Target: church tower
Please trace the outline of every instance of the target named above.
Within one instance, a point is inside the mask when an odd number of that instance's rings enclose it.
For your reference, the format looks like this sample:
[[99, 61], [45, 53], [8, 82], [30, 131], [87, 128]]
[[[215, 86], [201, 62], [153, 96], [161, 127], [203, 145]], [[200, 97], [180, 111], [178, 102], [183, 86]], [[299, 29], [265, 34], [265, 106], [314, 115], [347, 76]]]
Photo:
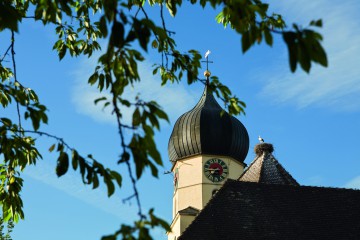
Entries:
[[[203, 209], [211, 198], [224, 183], [228, 179], [238, 179], [244, 171], [245, 164], [242, 162], [245, 160], [249, 147], [249, 137], [246, 129], [242, 123], [234, 117], [229, 115], [216, 101], [208, 84], [206, 84], [204, 91], [199, 101], [193, 109], [183, 114], [176, 122], [169, 140], [168, 149], [169, 157], [172, 164], [172, 170], [174, 177], [173, 210], [173, 219], [171, 225], [172, 231], [168, 233], [168, 239], [171, 240], [177, 239], [186, 228], [194, 219], [198, 212]], [[204, 75], [209, 83], [210, 72], [206, 71]]]

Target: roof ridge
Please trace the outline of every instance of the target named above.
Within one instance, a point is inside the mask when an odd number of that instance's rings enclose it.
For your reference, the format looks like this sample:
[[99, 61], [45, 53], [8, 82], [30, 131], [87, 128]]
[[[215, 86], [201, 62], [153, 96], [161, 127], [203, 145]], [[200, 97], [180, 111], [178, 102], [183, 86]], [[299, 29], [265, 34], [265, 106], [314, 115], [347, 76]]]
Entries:
[[[286, 185], [276, 184], [272, 184], [271, 187], [280, 187], [278, 188], [285, 187], [293, 188], [312, 189], [325, 189], [339, 191], [347, 191], [360, 192], [360, 189], [348, 188], [341, 187], [327, 186], [321, 186], [303, 185], [297, 185], [299, 186], [293, 185]], [[269, 186], [269, 184], [263, 183], [252, 182], [240, 181], [229, 179], [228, 179], [226, 183], [229, 185], [232, 184], [237, 184], [235, 183], [240, 182], [243, 184], [250, 184], [264, 186]]]
[[[246, 175], [250, 173], [247, 173], [252, 170], [253, 164], [254, 166], [256, 162], [257, 163], [258, 160], [262, 158], [263, 161], [263, 158], [264, 154], [263, 154], [260, 156], [257, 155], [257, 156], [244, 171], [237, 180], [238, 181], [245, 181], [240, 179], [242, 178]], [[262, 164], [260, 166], [262, 169]], [[257, 180], [259, 180], [258, 178]], [[260, 170], [261, 172], [261, 169]], [[260, 179], [260, 176], [259, 177]]]

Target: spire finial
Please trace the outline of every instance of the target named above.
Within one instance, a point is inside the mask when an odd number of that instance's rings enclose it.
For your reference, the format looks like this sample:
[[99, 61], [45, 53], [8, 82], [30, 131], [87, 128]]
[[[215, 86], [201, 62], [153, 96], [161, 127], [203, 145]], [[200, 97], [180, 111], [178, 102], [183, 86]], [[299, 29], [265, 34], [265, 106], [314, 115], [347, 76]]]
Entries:
[[209, 50], [205, 53], [205, 56], [204, 56], [206, 60], [207, 61], [203, 61], [201, 62], [206, 62], [206, 72], [205, 70], [204, 75], [206, 78], [206, 83], [208, 86], [209, 82], [209, 77], [211, 76], [211, 72], [208, 69], [208, 64], [210, 63], [214, 63], [211, 61], [209, 61], [208, 56], [209, 58], [209, 54], [212, 52]]

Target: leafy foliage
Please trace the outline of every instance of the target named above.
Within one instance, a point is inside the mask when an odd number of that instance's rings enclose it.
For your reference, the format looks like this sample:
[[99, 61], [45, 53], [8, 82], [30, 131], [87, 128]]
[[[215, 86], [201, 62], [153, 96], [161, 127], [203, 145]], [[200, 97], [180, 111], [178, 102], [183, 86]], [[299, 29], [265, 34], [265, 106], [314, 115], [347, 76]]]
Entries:
[[[22, 21], [34, 21], [53, 26], [58, 38], [53, 46], [61, 61], [66, 55], [91, 57], [94, 51], [101, 49], [97, 39], [102, 38], [108, 41], [106, 51], [98, 58], [98, 64], [87, 82], [101, 92], [110, 94], [94, 100], [95, 104], [102, 103], [104, 107], [111, 107], [118, 124], [117, 128], [121, 145], [119, 156], [115, 161], [119, 164], [126, 164], [134, 192], [133, 198], [137, 201], [139, 218], [133, 225], [123, 225], [112, 235], [103, 237], [104, 240], [116, 239], [120, 236], [124, 239], [151, 239], [150, 228], [160, 227], [168, 231], [169, 225], [154, 215], [152, 209], [145, 216], [142, 212], [136, 184], [146, 169], [150, 169], [151, 173], [154, 177], [158, 177], [158, 167], [162, 165], [162, 160], [154, 140], [155, 131], [160, 129], [160, 121], [168, 121], [168, 117], [156, 101], [145, 101], [137, 97], [134, 101], [124, 98], [123, 94], [126, 88], [141, 81], [138, 70], [138, 63], [144, 60], [150, 48], [154, 49], [162, 56], [162, 61], [154, 65], [153, 74], [159, 76], [162, 85], [186, 80], [188, 84], [205, 81], [198, 78], [201, 56], [198, 51], [191, 49], [185, 52], [180, 52], [172, 36], [173, 32], [167, 29], [164, 14], [166, 8], [170, 15], [175, 17], [182, 4], [182, 0], [149, 0], [147, 6], [144, 0], [117, 1], [113, 0], [55, 0], [51, 1], [37, 0], [6, 0], [0, 2], [0, 32], [11, 31], [9, 45], [0, 59], [0, 105], [5, 108], [12, 104], [16, 105], [18, 119], [0, 118], [0, 200], [4, 221], [17, 221], [24, 218], [23, 205], [20, 194], [23, 182], [20, 174], [27, 166], [35, 164], [42, 157], [36, 146], [36, 136], [44, 136], [53, 139], [55, 143], [49, 147], [49, 151], [57, 154], [56, 175], [60, 177], [67, 173], [71, 167], [75, 171], [79, 170], [82, 182], [98, 188], [101, 178], [106, 186], [109, 198], [117, 188], [121, 188], [122, 176], [116, 171], [109, 169], [89, 154], [85, 157], [59, 137], [39, 130], [43, 124], [47, 124], [46, 106], [41, 104], [34, 90], [22, 85], [16, 76], [15, 45], [15, 36]], [[256, 43], [260, 44], [264, 40], [267, 45], [272, 46], [274, 34], [282, 35], [289, 52], [290, 69], [294, 72], [299, 64], [302, 69], [309, 73], [312, 62], [327, 66], [326, 54], [320, 43], [323, 37], [312, 28], [323, 26], [321, 20], [313, 21], [304, 29], [293, 23], [292, 29], [288, 29], [280, 14], [268, 14], [268, 5], [259, 0], [235, 0], [231, 1], [215, 0], [191, 0], [191, 5], [200, 4], [203, 8], [210, 7], [220, 10], [216, 20], [225, 26], [229, 26], [241, 35], [242, 52], [246, 52]], [[227, 86], [223, 85], [217, 77], [212, 76], [208, 85], [226, 105], [230, 114], [245, 114], [245, 103], [235, 96]], [[157, 23], [148, 15], [146, 8], [159, 8], [161, 22]], [[123, 112], [127, 108], [133, 109], [131, 126], [123, 123]], [[33, 129], [24, 129], [21, 121], [30, 121]], [[132, 130], [132, 137], [126, 140], [124, 136], [124, 129]], [[9, 58], [12, 64], [7, 65], [4, 60]], [[135, 166], [134, 174], [131, 166]]]
[[[289, 57], [290, 67], [292, 71], [295, 71], [298, 63], [306, 72], [310, 71], [312, 61], [320, 64], [324, 66], [328, 65], [326, 54], [323, 48], [320, 43], [322, 36], [318, 33], [312, 30], [308, 29], [302, 30], [295, 24], [293, 26], [296, 32], [284, 32], [283, 36], [284, 40], [287, 44], [289, 52]], [[320, 20], [310, 22], [310, 26], [321, 27], [323, 22]]]
[[151, 229], [155, 227], [159, 226], [166, 230], [166, 231], [170, 231], [170, 227], [168, 223], [161, 219], [157, 217], [153, 214], [154, 209], [150, 209], [149, 214], [148, 212], [149, 218], [150, 219], [140, 219], [139, 221], [135, 221], [133, 226], [122, 224], [119, 230], [114, 233], [114, 234], [102, 237], [102, 240], [117, 240], [120, 235], [122, 239], [126, 240], [141, 239], [151, 239], [150, 230]]
[[[7, 222], [6, 227], [5, 228], [4, 221], [1, 217], [0, 219], [0, 240], [12, 240], [12, 237], [10, 235], [13, 230], [14, 226], [14, 224], [11, 220]], [[6, 233], [4, 232], [6, 229]]]

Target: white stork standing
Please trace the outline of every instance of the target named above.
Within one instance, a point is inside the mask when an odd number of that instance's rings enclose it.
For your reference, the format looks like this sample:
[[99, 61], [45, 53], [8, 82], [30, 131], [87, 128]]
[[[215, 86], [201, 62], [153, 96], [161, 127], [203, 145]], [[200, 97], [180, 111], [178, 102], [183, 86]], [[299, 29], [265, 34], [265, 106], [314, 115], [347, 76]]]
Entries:
[[260, 143], [264, 143], [264, 139], [262, 138], [260, 137], [262, 136], [258, 136], [258, 139]]

